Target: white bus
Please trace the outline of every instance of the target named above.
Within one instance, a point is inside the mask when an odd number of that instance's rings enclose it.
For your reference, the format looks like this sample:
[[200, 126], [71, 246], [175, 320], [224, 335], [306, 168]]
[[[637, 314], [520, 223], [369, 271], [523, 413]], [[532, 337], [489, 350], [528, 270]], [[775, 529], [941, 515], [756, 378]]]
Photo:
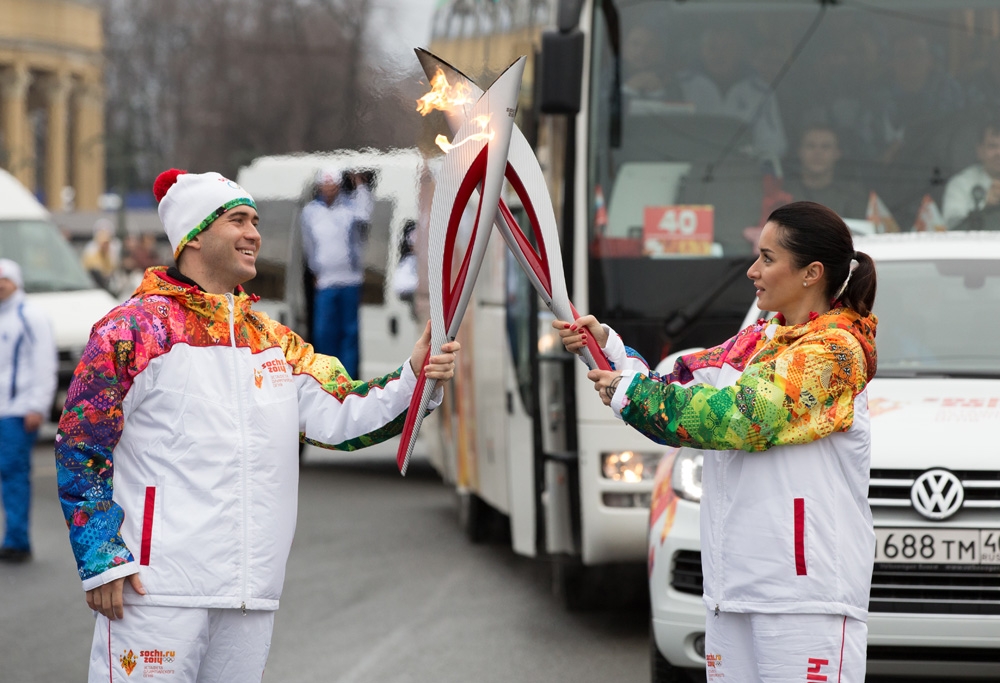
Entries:
[[[578, 308], [610, 324], [653, 365], [674, 351], [718, 344], [737, 331], [754, 292], [746, 276], [762, 215], [793, 198], [818, 201], [878, 231], [940, 229], [962, 223], [984, 229], [1000, 228], [1000, 213], [988, 186], [946, 200], [948, 179], [981, 160], [983, 121], [1000, 110], [1000, 9], [990, 0], [530, 0], [503, 2], [456, 0], [438, 4], [431, 50], [485, 86], [521, 53], [530, 55], [517, 119], [542, 162], [556, 209], [571, 298]], [[461, 332], [461, 368], [444, 408], [423, 429], [437, 428], [433, 460], [460, 493], [462, 519], [473, 538], [484, 533], [483, 521], [500, 512], [518, 554], [554, 560], [558, 584], [570, 605], [586, 601], [589, 588], [612, 587], [617, 565], [645, 566], [651, 483], [663, 450], [614, 419], [594, 395], [581, 362], [561, 352], [542, 309], [499, 238], [493, 240]]]

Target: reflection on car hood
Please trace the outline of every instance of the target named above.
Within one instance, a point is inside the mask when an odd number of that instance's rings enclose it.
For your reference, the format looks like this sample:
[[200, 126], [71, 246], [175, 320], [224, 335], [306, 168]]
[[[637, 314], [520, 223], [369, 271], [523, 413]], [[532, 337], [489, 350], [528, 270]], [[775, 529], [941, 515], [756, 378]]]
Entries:
[[55, 343], [58, 349], [81, 349], [87, 344], [92, 326], [119, 303], [109, 293], [102, 289], [90, 289], [77, 291], [27, 294], [26, 298], [48, 314], [53, 326]]
[[995, 433], [1000, 420], [1000, 380], [930, 378], [895, 379], [877, 378], [868, 385], [868, 394], [872, 441], [872, 469], [921, 469], [937, 466], [959, 469], [982, 469], [985, 463], [996, 463]]

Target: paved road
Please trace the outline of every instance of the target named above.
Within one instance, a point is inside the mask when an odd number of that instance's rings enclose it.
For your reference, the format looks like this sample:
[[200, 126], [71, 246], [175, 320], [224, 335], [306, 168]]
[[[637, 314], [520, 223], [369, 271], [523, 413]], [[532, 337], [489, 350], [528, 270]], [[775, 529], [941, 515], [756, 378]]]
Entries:
[[[516, 556], [503, 545], [470, 546], [457, 527], [453, 496], [424, 462], [415, 459], [405, 480], [398, 476], [390, 449], [368, 460], [310, 457], [302, 471], [298, 529], [290, 560], [265, 680], [275, 682], [394, 682], [625, 681], [648, 681], [646, 612], [624, 611], [579, 615], [565, 612], [551, 593], [547, 567]], [[60, 683], [84, 680], [93, 622], [79, 586], [56, 499], [52, 444], [39, 445], [35, 452], [33, 530], [35, 561], [23, 566], [0, 565], [0, 681]]]

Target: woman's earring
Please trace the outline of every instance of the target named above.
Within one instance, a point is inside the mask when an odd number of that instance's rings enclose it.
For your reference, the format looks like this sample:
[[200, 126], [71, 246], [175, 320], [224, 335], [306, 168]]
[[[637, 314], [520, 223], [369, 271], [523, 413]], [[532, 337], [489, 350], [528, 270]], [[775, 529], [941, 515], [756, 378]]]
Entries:
[[807, 282], [803, 282], [803, 287], [808, 287], [808, 283]]

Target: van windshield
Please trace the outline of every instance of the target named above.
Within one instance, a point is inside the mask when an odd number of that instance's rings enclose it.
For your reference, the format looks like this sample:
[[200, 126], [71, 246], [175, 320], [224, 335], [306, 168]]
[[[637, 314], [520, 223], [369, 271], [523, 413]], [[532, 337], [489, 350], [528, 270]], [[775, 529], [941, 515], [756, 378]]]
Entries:
[[29, 293], [84, 290], [95, 288], [95, 284], [83, 269], [76, 254], [54, 224], [39, 220], [0, 221], [0, 257], [11, 259], [21, 265], [25, 291]]

